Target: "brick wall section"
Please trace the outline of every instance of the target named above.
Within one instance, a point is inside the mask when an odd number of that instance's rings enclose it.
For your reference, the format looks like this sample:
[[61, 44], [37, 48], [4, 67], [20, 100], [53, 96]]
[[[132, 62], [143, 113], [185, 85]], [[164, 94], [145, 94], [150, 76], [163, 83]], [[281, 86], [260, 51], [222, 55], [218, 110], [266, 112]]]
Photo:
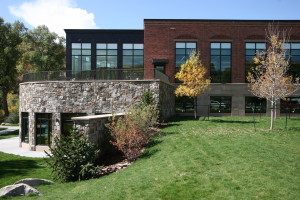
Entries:
[[[227, 41], [232, 43], [232, 83], [241, 83], [245, 82], [245, 42], [251, 42], [265, 41], [265, 30], [270, 22], [271, 23], [274, 21], [254, 20], [183, 20], [150, 20], [144, 19], [144, 47], [145, 51], [144, 64], [144, 68], [153, 68], [152, 59], [169, 59], [169, 62], [166, 66], [166, 73], [170, 78], [172, 83], [174, 81], [175, 65], [175, 41], [197, 41], [197, 46], [201, 53], [201, 57], [203, 64], [209, 68], [210, 64], [210, 42], [225, 42]], [[290, 40], [300, 42], [300, 20], [282, 20], [280, 21], [275, 21], [274, 24], [278, 24], [280, 29], [290, 31]]]

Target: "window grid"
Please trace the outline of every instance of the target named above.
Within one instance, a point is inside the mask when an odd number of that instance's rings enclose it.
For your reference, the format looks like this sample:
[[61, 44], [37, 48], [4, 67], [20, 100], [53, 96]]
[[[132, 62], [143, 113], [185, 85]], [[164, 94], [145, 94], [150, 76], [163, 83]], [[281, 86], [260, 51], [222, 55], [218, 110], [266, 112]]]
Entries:
[[252, 59], [256, 56], [261, 52], [266, 50], [266, 43], [258, 42], [248, 42], [246, 43], [245, 44], [245, 81], [248, 82], [247, 77], [249, 72], [251, 72], [253, 67], [257, 66]]
[[97, 43], [96, 46], [96, 68], [117, 68], [118, 58], [118, 47], [117, 43]]
[[291, 43], [285, 43], [285, 48], [287, 49], [286, 54], [288, 60], [289, 58], [290, 63], [290, 67], [288, 73], [294, 77], [300, 77], [300, 43], [289, 42]]
[[72, 43], [72, 71], [82, 71], [91, 70], [91, 43]]
[[245, 113], [266, 113], [266, 99], [258, 98], [259, 97], [247, 96], [249, 97], [245, 97]]
[[123, 46], [123, 69], [138, 68], [143, 68], [144, 64], [144, 45], [139, 43], [124, 43]]
[[189, 59], [190, 54], [191, 52], [196, 50], [197, 48], [197, 42], [177, 42], [175, 43], [176, 47], [175, 51], [176, 57], [176, 72], [178, 72], [179, 71], [182, 64], [184, 64], [187, 59]]
[[211, 46], [210, 53], [211, 53], [210, 58], [211, 67], [210, 68], [210, 73], [212, 81], [212, 83], [230, 83], [231, 81], [231, 43], [227, 42], [211, 42]]
[[231, 113], [231, 96], [211, 96], [210, 99], [210, 113]]

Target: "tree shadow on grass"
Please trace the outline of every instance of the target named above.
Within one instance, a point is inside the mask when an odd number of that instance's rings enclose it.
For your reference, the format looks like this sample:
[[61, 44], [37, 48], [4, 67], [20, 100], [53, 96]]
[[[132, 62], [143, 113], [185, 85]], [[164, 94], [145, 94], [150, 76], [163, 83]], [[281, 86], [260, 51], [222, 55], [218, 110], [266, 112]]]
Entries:
[[295, 131], [300, 132], [300, 127], [288, 127], [287, 129], [290, 131]]
[[214, 119], [210, 120], [210, 122], [217, 123], [232, 123], [243, 124], [258, 123], [257, 121], [253, 122], [255, 121], [247, 121], [233, 120], [225, 120], [217, 119]]
[[37, 161], [33, 160], [23, 160], [19, 159], [21, 160], [14, 160], [0, 161], [0, 177], [6, 177], [20, 175], [25, 175], [33, 169], [41, 168], [45, 168], [41, 166], [40, 166]]

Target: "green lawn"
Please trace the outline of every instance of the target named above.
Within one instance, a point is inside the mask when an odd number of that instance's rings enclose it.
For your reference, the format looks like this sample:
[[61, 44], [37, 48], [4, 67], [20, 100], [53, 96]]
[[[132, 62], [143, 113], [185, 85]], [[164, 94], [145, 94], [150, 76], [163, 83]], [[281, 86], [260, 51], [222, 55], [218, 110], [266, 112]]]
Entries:
[[4, 139], [13, 137], [17, 137], [19, 134], [19, 130], [17, 130], [3, 134], [0, 135], [0, 139]]
[[[164, 128], [152, 142], [141, 158], [124, 170], [102, 178], [81, 182], [41, 186], [37, 189], [43, 193], [43, 197], [25, 197], [13, 199], [124, 199], [259, 199], [300, 199], [300, 118], [293, 118], [289, 120], [287, 129], [277, 127], [284, 127], [285, 119], [278, 119], [275, 125], [276, 131], [271, 132], [267, 130], [269, 126], [269, 118], [262, 118], [256, 117], [256, 133], [252, 121], [253, 117], [213, 117], [209, 121], [189, 120], [189, 118], [174, 118], [168, 127]], [[18, 171], [25, 170], [24, 174], [29, 177], [37, 177], [46, 178], [49, 172], [44, 167], [40, 159], [25, 159], [21, 157], [12, 157], [5, 154], [0, 154], [0, 183], [9, 178], [18, 175]], [[6, 165], [7, 175], [3, 178], [3, 155], [11, 165]], [[20, 166], [20, 169], [10, 172], [10, 166]], [[33, 163], [22, 168], [22, 162]], [[7, 185], [15, 181], [6, 181]], [[18, 164], [18, 160], [23, 161]]]

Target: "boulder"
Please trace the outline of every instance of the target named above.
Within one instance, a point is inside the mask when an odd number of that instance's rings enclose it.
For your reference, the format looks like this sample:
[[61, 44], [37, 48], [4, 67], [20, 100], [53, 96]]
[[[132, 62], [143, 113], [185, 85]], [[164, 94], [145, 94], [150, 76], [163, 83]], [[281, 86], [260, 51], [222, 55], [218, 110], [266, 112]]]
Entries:
[[42, 195], [39, 191], [32, 187], [26, 184], [20, 183], [21, 184], [16, 184], [7, 186], [0, 189], [0, 197], [3, 196], [23, 196], [32, 193], [36, 194], [40, 196]]
[[32, 187], [38, 186], [42, 184], [53, 184], [53, 182], [49, 180], [44, 179], [30, 178], [25, 178], [27, 179], [23, 179], [15, 183], [16, 184], [18, 184], [23, 183], [28, 185]]

